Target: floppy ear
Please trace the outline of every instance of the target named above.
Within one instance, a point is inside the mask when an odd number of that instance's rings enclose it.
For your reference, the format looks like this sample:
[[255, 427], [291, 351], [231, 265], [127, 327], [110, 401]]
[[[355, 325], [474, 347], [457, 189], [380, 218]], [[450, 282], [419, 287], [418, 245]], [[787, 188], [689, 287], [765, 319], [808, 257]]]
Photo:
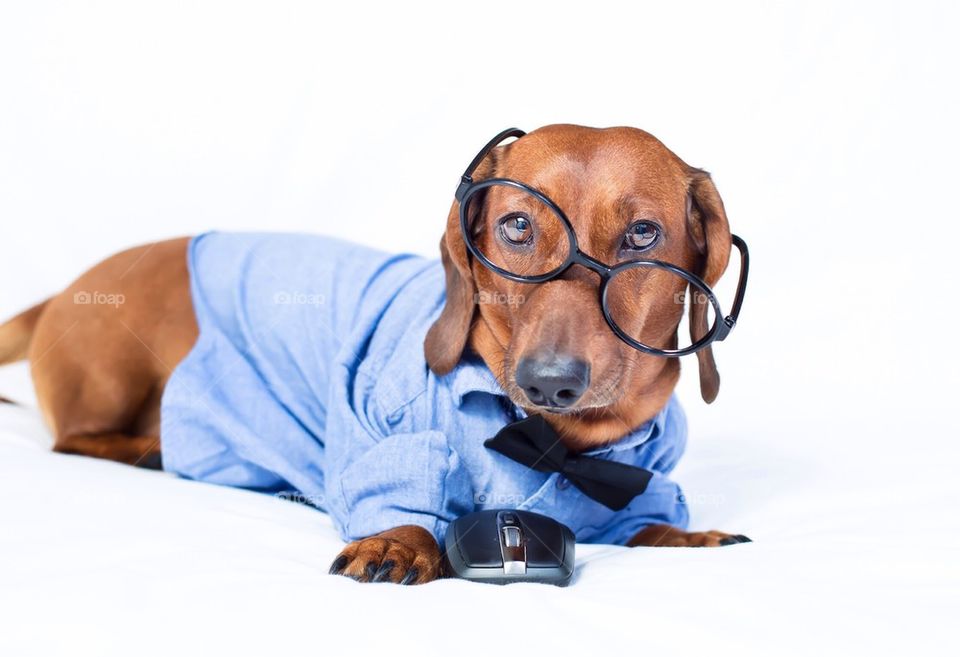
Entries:
[[446, 231], [440, 243], [441, 259], [445, 270], [446, 288], [446, 300], [441, 314], [428, 331], [424, 344], [424, 351], [427, 363], [432, 371], [438, 375], [444, 375], [451, 371], [459, 361], [468, 339], [476, 306], [476, 290], [465, 245], [462, 239], [459, 224], [459, 203], [455, 201], [449, 214]]
[[[467, 344], [476, 308], [476, 287], [466, 246], [462, 237], [459, 214], [460, 204], [455, 200], [451, 206], [444, 235], [440, 241], [441, 260], [445, 270], [446, 286], [446, 301], [440, 316], [429, 329], [424, 342], [424, 352], [428, 366], [437, 375], [447, 374], [457, 365]], [[473, 172], [473, 180], [480, 181], [493, 176], [503, 153], [507, 152], [511, 144], [493, 148]], [[482, 212], [484, 191], [480, 191], [470, 205], [471, 214]]]
[[[712, 289], [727, 267], [732, 245], [731, 235], [722, 200], [709, 174], [702, 170], [692, 168], [688, 191], [687, 212], [688, 232], [699, 254], [699, 275]], [[719, 390], [720, 379], [712, 351], [712, 346], [697, 351], [701, 394], [705, 402], [710, 403], [716, 398]], [[701, 339], [708, 331], [708, 311], [711, 307], [708, 302], [691, 293], [690, 316], [690, 334], [693, 341]], [[719, 316], [715, 321], [723, 321]]]

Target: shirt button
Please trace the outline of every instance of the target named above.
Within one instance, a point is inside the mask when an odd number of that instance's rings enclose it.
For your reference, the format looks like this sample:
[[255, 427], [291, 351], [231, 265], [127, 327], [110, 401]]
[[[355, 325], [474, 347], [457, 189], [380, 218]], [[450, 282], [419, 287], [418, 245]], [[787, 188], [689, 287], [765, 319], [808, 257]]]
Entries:
[[403, 410], [397, 410], [389, 415], [386, 419], [390, 425], [394, 425], [401, 421], [404, 415]]
[[569, 480], [564, 476], [560, 475], [557, 480], [556, 485], [559, 490], [565, 490], [569, 488], [570, 484]]

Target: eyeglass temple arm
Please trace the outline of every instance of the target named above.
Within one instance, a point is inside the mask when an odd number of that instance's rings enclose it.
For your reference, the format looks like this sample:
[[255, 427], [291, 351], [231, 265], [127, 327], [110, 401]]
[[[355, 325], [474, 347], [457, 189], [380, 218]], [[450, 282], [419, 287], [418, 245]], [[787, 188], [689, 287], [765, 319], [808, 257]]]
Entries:
[[721, 341], [726, 338], [729, 333], [735, 326], [739, 316], [744, 298], [749, 271], [749, 252], [745, 241], [737, 235], [732, 235], [732, 243], [739, 250], [741, 258], [741, 263], [736, 294], [731, 312], [728, 316], [724, 318], [718, 331], [715, 341]]
[[510, 128], [501, 132], [488, 142], [471, 162], [462, 176], [454, 197], [458, 202], [462, 200], [468, 188], [473, 182], [472, 175], [478, 166], [489, 153], [489, 152], [503, 141], [511, 137], [515, 137], [520, 138], [526, 134], [524, 131], [517, 128]]

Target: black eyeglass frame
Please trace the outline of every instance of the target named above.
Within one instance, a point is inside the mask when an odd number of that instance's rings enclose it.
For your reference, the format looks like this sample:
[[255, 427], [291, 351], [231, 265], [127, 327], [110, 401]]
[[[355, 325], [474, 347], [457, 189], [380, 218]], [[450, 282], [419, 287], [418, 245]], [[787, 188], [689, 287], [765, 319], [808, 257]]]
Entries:
[[[673, 264], [653, 259], [636, 259], [609, 266], [581, 251], [572, 224], [560, 207], [540, 191], [522, 182], [506, 178], [493, 178], [475, 182], [471, 176], [490, 151], [506, 139], [523, 137], [526, 133], [515, 127], [501, 132], [486, 144], [463, 173], [455, 195], [459, 205], [459, 218], [462, 235], [469, 252], [490, 270], [505, 278], [516, 282], [533, 284], [546, 282], [560, 276], [573, 265], [580, 265], [600, 275], [600, 301], [603, 314], [608, 325], [619, 338], [632, 347], [642, 352], [662, 357], [677, 357], [696, 352], [715, 342], [724, 341], [736, 324], [744, 298], [749, 269], [749, 253], [745, 241], [736, 235], [732, 235], [732, 243], [740, 252], [740, 269], [737, 287], [731, 313], [724, 317], [717, 296], [702, 278]], [[547, 206], [560, 218], [568, 237], [569, 252], [564, 262], [550, 272], [532, 276], [519, 275], [495, 265], [476, 246], [470, 233], [467, 209], [471, 198], [480, 191], [498, 185], [513, 187], [531, 195]], [[678, 275], [702, 293], [711, 305], [717, 318], [707, 333], [694, 343], [682, 349], [659, 349], [642, 344], [624, 332], [616, 323], [609, 310], [607, 302], [608, 283], [620, 272], [643, 267], [663, 269]], [[699, 302], [695, 296], [691, 303]]]

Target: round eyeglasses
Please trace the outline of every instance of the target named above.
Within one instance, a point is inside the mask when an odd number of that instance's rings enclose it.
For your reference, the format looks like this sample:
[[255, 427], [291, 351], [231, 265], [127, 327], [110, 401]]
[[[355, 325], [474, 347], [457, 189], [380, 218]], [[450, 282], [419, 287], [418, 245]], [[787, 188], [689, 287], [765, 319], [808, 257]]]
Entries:
[[[456, 192], [462, 236], [470, 253], [487, 268], [506, 279], [523, 283], [543, 283], [561, 277], [572, 265], [580, 265], [599, 275], [601, 282], [599, 289], [601, 309], [608, 325], [619, 338], [637, 350], [657, 356], [676, 357], [696, 352], [716, 341], [723, 341], [735, 325], [743, 302], [749, 267], [747, 244], [735, 234], [731, 237], [741, 256], [738, 283], [731, 313], [724, 317], [715, 293], [700, 277], [671, 263], [649, 259], [633, 259], [610, 266], [581, 251], [572, 224], [557, 204], [540, 191], [522, 182], [506, 178], [493, 178], [475, 182], [471, 176], [491, 150], [507, 139], [527, 134], [515, 127], [500, 133], [481, 150], [465, 171]], [[500, 206], [511, 208], [490, 226], [479, 220], [482, 213], [473, 211], [472, 204], [482, 198], [496, 198]], [[638, 226], [634, 236], [641, 241], [655, 239], [654, 228], [648, 224]], [[651, 298], [660, 302], [656, 313], [647, 313], [636, 304], [638, 298]], [[688, 331], [678, 330], [686, 320], [690, 322]]]

